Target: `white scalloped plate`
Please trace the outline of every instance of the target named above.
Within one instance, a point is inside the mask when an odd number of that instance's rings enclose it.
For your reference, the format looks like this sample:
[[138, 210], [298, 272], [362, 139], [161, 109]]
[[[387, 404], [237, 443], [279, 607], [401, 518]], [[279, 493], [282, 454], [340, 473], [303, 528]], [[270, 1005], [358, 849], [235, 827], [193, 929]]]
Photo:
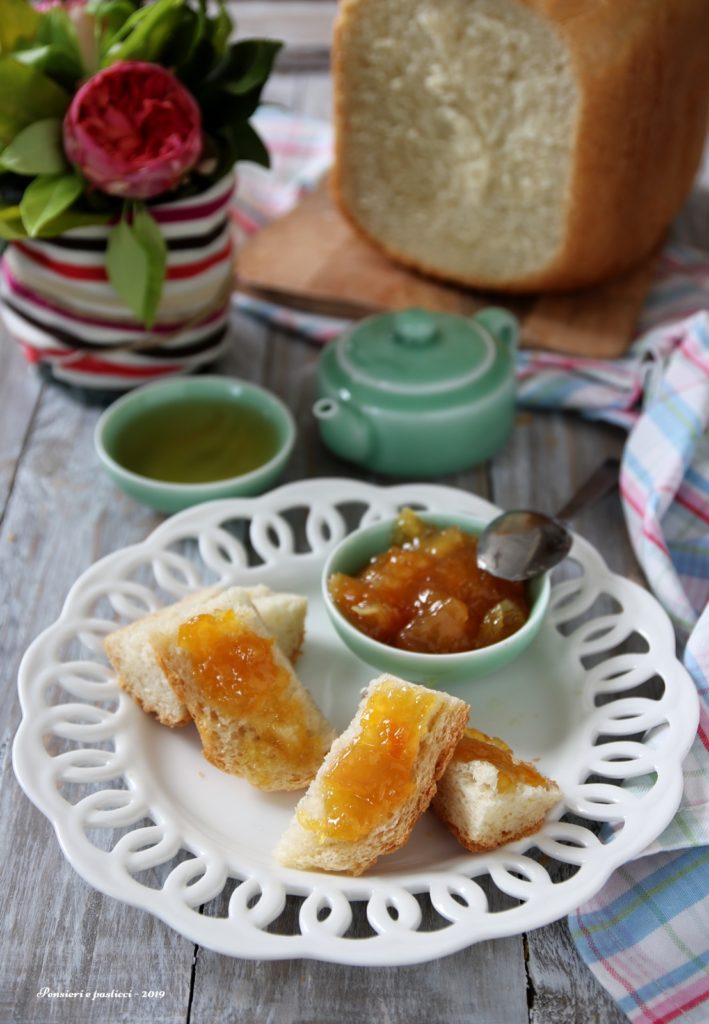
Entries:
[[[696, 731], [698, 710], [695, 686], [675, 657], [673, 629], [660, 605], [642, 588], [609, 572], [598, 553], [577, 537], [570, 558], [576, 575], [554, 584], [549, 616], [536, 642], [520, 660], [489, 679], [450, 688], [471, 703], [474, 725], [507, 740], [519, 755], [533, 759], [562, 786], [566, 802], [536, 836], [488, 854], [472, 855], [459, 846], [430, 813], [423, 816], [406, 848], [380, 861], [373, 872], [357, 879], [282, 869], [270, 853], [291, 815], [297, 794], [264, 794], [210, 766], [202, 757], [195, 729], [163, 729], [120, 692], [101, 651], [106, 632], [209, 582], [261, 582], [310, 597], [307, 640], [298, 670], [325, 713], [343, 729], [357, 705], [360, 690], [374, 673], [343, 648], [329, 624], [319, 597], [319, 575], [328, 549], [356, 523], [392, 515], [403, 503], [490, 517], [498, 510], [476, 496], [434, 485], [403, 485], [385, 489], [344, 479], [293, 483], [259, 498], [213, 502], [166, 520], [146, 541], [103, 558], [72, 587], [59, 620], [32, 644], [21, 665], [19, 685], [23, 716], [13, 751], [16, 775], [30, 799], [49, 817], [70, 864], [96, 889], [155, 914], [188, 939], [228, 955], [260, 959], [307, 957], [359, 965], [408, 964], [434, 959], [486, 938], [516, 934], [554, 921], [597, 892], [614, 869], [641, 852], [672, 819], [682, 792], [681, 763]], [[301, 898], [299, 913], [284, 909], [288, 893]], [[645, 697], [636, 691], [653, 679], [654, 691]]]

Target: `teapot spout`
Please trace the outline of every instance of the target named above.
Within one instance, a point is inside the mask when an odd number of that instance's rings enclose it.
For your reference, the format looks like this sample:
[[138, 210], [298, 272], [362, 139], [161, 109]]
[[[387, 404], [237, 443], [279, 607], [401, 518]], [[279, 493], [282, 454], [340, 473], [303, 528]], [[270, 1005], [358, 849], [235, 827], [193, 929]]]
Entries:
[[320, 423], [320, 429], [322, 438], [329, 448], [337, 454], [351, 461], [363, 463], [369, 458], [372, 450], [372, 435], [370, 427], [363, 415], [348, 402], [335, 398], [319, 398], [313, 405], [313, 413]]

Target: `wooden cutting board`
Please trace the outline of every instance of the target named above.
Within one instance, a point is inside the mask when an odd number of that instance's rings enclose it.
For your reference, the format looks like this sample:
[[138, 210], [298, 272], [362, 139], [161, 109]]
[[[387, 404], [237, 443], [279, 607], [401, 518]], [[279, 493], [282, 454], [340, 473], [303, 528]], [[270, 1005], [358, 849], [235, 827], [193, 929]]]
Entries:
[[388, 310], [417, 306], [434, 310], [470, 314], [490, 303], [507, 308], [521, 319], [523, 346], [573, 355], [613, 358], [623, 355], [632, 339], [637, 318], [654, 276], [656, 256], [625, 275], [601, 286], [569, 294], [513, 298], [444, 285], [394, 264], [358, 235], [333, 204], [325, 184], [306, 196], [292, 212], [275, 221], [246, 242], [237, 258], [237, 288], [256, 297], [309, 312], [354, 319]]

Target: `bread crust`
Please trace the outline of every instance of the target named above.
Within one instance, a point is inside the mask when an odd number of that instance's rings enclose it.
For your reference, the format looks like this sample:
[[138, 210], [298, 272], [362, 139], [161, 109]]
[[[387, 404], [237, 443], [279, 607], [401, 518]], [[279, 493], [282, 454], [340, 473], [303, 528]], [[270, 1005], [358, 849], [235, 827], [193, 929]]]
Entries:
[[709, 4], [704, 0], [614, 0], [609, 4], [590, 0], [516, 0], [548, 21], [566, 46], [579, 89], [579, 108], [565, 209], [565, 229], [556, 257], [533, 273], [512, 279], [489, 278], [482, 274], [452, 274], [437, 267], [435, 262], [413, 258], [365, 228], [346, 199], [347, 149], [346, 58], [350, 28], [359, 15], [360, 0], [342, 0], [336, 23], [333, 44], [335, 155], [331, 186], [334, 201], [357, 232], [398, 263], [445, 281], [502, 292], [567, 291], [587, 287], [620, 274], [644, 260], [661, 244], [671, 221], [691, 188], [704, 148], [709, 112], [709, 61], [706, 55], [706, 41], [709, 36]]
[[501, 832], [494, 841], [486, 842], [475, 841], [459, 827], [454, 820], [446, 816], [434, 802], [432, 809], [436, 815], [461, 845], [471, 852], [478, 853], [489, 852], [501, 846], [535, 834], [544, 823], [545, 815], [540, 816], [521, 829]]

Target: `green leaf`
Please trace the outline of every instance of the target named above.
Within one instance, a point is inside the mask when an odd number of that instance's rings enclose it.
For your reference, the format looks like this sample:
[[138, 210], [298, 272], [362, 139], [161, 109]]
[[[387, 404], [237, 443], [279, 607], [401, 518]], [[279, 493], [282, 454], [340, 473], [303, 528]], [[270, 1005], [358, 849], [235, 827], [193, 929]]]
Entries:
[[61, 84], [67, 84], [72, 94], [78, 82], [89, 73], [93, 73], [97, 69], [85, 65], [77, 27], [64, 9], [58, 7], [50, 10], [43, 17], [37, 37], [37, 42], [48, 47], [48, 54], [46, 58], [46, 65], [42, 68], [47, 74], [60, 80]]
[[62, 122], [58, 119], [44, 119], [33, 123], [19, 133], [0, 155], [0, 166], [21, 175], [57, 174], [68, 169], [62, 145]]
[[98, 50], [101, 61], [126, 22], [136, 12], [136, 3], [131, 0], [90, 0], [86, 7], [87, 12], [95, 15], [98, 32]]
[[42, 175], [34, 179], [27, 188], [20, 203], [20, 209], [23, 222], [30, 237], [36, 237], [43, 228], [69, 207], [82, 194], [85, 183], [77, 173], [66, 173], [63, 174]]
[[97, 21], [115, 21], [117, 16], [116, 11], [125, 9], [127, 12], [123, 18], [123, 22], [140, 7], [140, 0], [87, 0], [86, 9], [87, 13], [94, 15]]
[[208, 180], [216, 181], [226, 173], [239, 161], [250, 161], [266, 167], [270, 166], [270, 156], [260, 137], [249, 123], [232, 121], [224, 125], [212, 134], [207, 135], [206, 151], [212, 150], [217, 159], [217, 167], [208, 176]]
[[206, 24], [206, 16], [200, 8], [196, 12], [186, 7], [179, 10], [179, 16], [173, 29], [170, 38], [161, 55], [161, 63], [170, 68], [180, 77], [181, 69], [190, 65], [196, 50], [202, 42], [204, 37]]
[[70, 210], [66, 210], [45, 224], [37, 233], [35, 237], [44, 238], [54, 237], [72, 229], [107, 224], [112, 215]]
[[249, 120], [258, 108], [260, 103], [262, 88], [258, 87], [250, 92], [238, 95], [234, 95], [228, 92], [222, 92], [218, 94], [205, 117], [205, 124], [213, 123], [212, 119], [216, 117], [219, 123], [228, 125], [236, 122]]
[[0, 53], [12, 52], [22, 40], [31, 41], [34, 37], [41, 19], [40, 15], [27, 0], [0, 0]]
[[84, 72], [81, 63], [77, 63], [73, 56], [55, 45], [46, 44], [16, 52], [14, 56], [17, 61], [43, 72], [49, 77], [71, 89]]
[[[204, 36], [196, 43], [189, 60], [181, 59], [176, 70], [179, 78], [183, 85], [197, 98], [208, 70], [214, 62], [215, 54], [211, 42]], [[200, 105], [204, 114], [204, 105]]]
[[226, 81], [223, 86], [226, 90], [234, 95], [246, 94], [258, 87], [262, 87], [270, 75], [275, 59], [282, 45], [280, 41], [255, 39], [234, 43], [230, 49], [236, 61], [236, 66], [242, 69], [239, 77], [233, 81]]
[[130, 224], [123, 218], [111, 231], [107, 248], [106, 262], [108, 277], [115, 291], [139, 320], [143, 319], [147, 291], [146, 284], [148, 269], [148, 256], [135, 235]]
[[148, 261], [148, 273], [146, 283], [146, 295], [144, 309], [144, 321], [148, 327], [152, 327], [161, 298], [167, 262], [167, 245], [155, 219], [143, 205], [139, 205], [134, 209], [133, 226], [133, 232], [147, 255]]
[[245, 94], [263, 86], [270, 74], [276, 56], [282, 45], [279, 41], [264, 39], [251, 39], [238, 42], [229, 46], [224, 56], [205, 78], [205, 88], [215, 86], [234, 95]]
[[236, 156], [236, 160], [253, 162], [266, 167], [270, 167], [270, 158], [269, 153], [260, 137], [250, 124], [245, 123], [232, 126], [231, 133], [234, 144]]
[[19, 131], [35, 121], [47, 118], [63, 117], [71, 99], [66, 91], [41, 72], [12, 58], [1, 56], [0, 64], [0, 146], [9, 143]]
[[118, 32], [102, 61], [102, 66], [107, 66], [115, 62], [125, 60], [136, 60], [158, 63], [164, 47], [168, 45], [172, 33], [179, 23], [181, 13], [179, 9], [184, 0], [156, 0], [156, 2], [140, 8], [129, 17]]
[[26, 237], [27, 234], [22, 222], [20, 211], [18, 206], [13, 206], [0, 210], [0, 238], [6, 240], [11, 241]]
[[210, 19], [212, 30], [211, 35], [214, 48], [218, 55], [224, 54], [233, 29], [233, 22], [227, 11], [224, 0], [218, 0], [218, 5], [219, 9], [217, 14], [214, 18]]
[[139, 321], [149, 328], [153, 325], [162, 290], [165, 273], [166, 247], [156, 223], [144, 207], [136, 207], [132, 226], [124, 217], [111, 232], [108, 244], [106, 262], [109, 279], [113, 287]]

